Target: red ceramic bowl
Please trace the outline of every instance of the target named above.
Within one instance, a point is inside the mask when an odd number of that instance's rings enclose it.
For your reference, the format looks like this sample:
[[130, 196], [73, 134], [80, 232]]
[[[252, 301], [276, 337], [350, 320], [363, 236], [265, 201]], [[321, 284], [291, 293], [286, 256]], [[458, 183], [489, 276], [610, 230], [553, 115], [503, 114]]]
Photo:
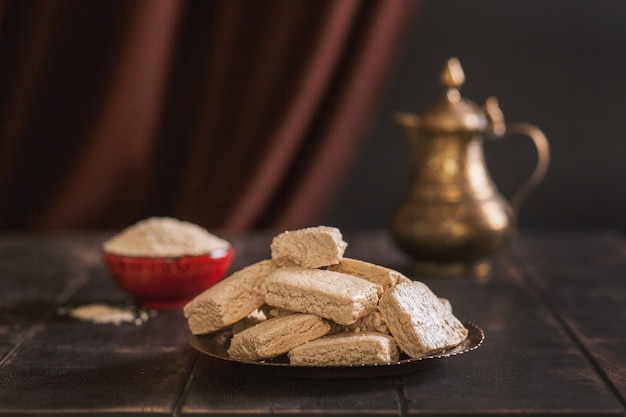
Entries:
[[199, 294], [212, 286], [222, 279], [230, 264], [234, 255], [234, 248], [214, 250], [207, 255], [175, 257], [169, 258], [121, 256], [103, 252], [103, 260], [114, 280], [120, 288], [134, 297], [142, 307], [161, 310], [181, 307]]

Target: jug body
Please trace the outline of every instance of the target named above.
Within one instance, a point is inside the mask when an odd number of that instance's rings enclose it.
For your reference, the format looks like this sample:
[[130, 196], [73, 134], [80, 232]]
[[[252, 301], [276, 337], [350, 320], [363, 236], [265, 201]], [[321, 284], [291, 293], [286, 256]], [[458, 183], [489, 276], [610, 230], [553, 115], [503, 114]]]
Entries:
[[412, 165], [411, 184], [407, 195], [393, 216], [391, 227], [392, 235], [397, 244], [418, 263], [439, 264], [442, 269], [459, 264], [472, 264], [498, 251], [505, 243], [513, 225], [513, 211], [509, 204], [498, 191], [486, 169], [483, 153], [483, 139], [477, 132], [420, 132], [410, 138]]

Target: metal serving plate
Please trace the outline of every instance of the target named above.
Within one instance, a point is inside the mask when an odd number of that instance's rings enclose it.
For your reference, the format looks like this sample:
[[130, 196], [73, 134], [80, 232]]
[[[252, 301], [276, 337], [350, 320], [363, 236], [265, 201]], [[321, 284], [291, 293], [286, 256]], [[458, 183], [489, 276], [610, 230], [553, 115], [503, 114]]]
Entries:
[[289, 364], [287, 357], [283, 355], [266, 361], [250, 363], [236, 361], [227, 354], [232, 334], [229, 328], [218, 332], [206, 335], [195, 335], [190, 338], [190, 345], [200, 352], [218, 360], [229, 362], [237, 366], [244, 367], [253, 371], [271, 375], [307, 378], [358, 378], [405, 374], [421, 370], [436, 364], [442, 360], [451, 358], [477, 349], [482, 343], [484, 339], [484, 331], [474, 323], [464, 321], [463, 323], [470, 333], [464, 342], [454, 348], [440, 354], [414, 359], [403, 355], [398, 362], [363, 365], [337, 366], [294, 366]]

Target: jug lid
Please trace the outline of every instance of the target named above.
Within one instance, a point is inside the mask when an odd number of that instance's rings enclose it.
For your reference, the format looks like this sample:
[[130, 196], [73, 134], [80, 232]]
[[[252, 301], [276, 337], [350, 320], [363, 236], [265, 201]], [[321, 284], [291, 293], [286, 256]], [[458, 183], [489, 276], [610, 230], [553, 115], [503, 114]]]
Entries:
[[446, 89], [445, 93], [439, 103], [435, 105], [432, 109], [420, 117], [420, 129], [436, 132], [481, 132], [486, 131], [489, 125], [487, 118], [483, 110], [477, 105], [469, 100], [462, 98], [459, 90], [465, 80], [465, 76], [459, 60], [456, 58], [450, 58], [447, 62], [440, 76], [440, 82]]

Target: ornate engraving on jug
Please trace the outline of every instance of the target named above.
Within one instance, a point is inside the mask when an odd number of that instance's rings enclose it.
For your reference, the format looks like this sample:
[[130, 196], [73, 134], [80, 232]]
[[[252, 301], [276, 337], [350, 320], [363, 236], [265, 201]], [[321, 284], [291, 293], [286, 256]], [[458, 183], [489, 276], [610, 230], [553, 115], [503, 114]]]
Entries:
[[460, 203], [411, 201], [403, 205], [397, 212], [393, 220], [392, 227], [397, 243], [416, 259], [441, 262], [469, 262], [487, 256], [497, 249], [505, 242], [510, 224], [510, 213], [505, 204], [497, 195], [492, 199], [477, 202], [465, 201]]
[[460, 161], [458, 146], [452, 146], [449, 140], [444, 136], [433, 138], [432, 145], [432, 154], [427, 162], [425, 173], [430, 173], [432, 176], [434, 181], [443, 183], [450, 182], [457, 180], [461, 169], [459, 165]]

